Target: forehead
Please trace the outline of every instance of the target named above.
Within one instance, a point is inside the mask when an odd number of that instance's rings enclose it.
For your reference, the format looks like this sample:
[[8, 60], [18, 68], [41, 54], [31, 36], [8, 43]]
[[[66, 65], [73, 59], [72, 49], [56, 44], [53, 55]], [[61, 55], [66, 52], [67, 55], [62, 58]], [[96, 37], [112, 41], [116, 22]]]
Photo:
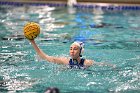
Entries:
[[69, 47], [72, 48], [79, 48], [79, 46], [75, 44], [73, 44]]

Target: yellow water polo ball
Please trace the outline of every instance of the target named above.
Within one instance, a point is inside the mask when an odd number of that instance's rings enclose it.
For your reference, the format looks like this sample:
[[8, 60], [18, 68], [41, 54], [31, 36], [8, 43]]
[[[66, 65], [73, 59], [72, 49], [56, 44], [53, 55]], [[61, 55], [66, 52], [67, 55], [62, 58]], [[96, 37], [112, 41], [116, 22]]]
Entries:
[[40, 27], [38, 23], [32, 22], [27, 22], [29, 23], [25, 24], [23, 31], [24, 29], [24, 35], [27, 39], [32, 40], [36, 38], [40, 33]]

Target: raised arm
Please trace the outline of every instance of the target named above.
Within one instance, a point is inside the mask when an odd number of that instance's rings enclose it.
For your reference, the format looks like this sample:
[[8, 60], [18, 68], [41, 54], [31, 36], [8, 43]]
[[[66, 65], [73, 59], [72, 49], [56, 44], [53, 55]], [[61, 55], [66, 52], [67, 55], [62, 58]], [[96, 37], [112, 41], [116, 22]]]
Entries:
[[68, 58], [62, 57], [58, 57], [50, 56], [44, 53], [37, 45], [34, 40], [29, 40], [31, 43], [33, 47], [39, 56], [49, 62], [51, 62], [61, 64], [68, 64], [69, 60]]

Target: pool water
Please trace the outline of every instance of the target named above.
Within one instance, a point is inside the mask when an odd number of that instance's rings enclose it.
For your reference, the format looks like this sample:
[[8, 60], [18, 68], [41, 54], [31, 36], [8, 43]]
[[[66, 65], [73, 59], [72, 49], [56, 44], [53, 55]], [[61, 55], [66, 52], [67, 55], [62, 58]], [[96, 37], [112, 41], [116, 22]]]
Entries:
[[[4, 93], [23, 92], [43, 93], [47, 87], [55, 87], [59, 88], [61, 93], [126, 93], [140, 93], [140, 23], [140, 14], [139, 10], [135, 11], [129, 10], [110, 10], [79, 8], [58, 7], [38, 6], [33, 6], [29, 5], [23, 6], [0, 6], [0, 92]], [[69, 48], [70, 44], [74, 41], [81, 41], [85, 43], [85, 48], [83, 57], [94, 60], [98, 62], [106, 62], [110, 64], [115, 64], [116, 68], [105, 66], [97, 66], [93, 65], [85, 70], [77, 69], [67, 69], [67, 66], [63, 65], [59, 65], [52, 63], [47, 62], [41, 59], [35, 52], [33, 48], [28, 40], [24, 38], [23, 33], [23, 26], [30, 21], [39, 23], [41, 28], [41, 33], [35, 40], [38, 46], [46, 53], [53, 56], [69, 56]]]

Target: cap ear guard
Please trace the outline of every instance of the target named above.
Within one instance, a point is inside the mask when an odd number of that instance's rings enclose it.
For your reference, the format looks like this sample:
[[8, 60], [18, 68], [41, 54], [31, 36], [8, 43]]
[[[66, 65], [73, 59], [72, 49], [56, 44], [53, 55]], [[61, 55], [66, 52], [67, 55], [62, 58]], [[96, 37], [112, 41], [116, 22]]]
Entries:
[[81, 46], [79, 56], [82, 57], [81, 51], [82, 53], [82, 48]]
[[81, 54], [83, 50], [84, 43], [82, 42], [78, 43], [80, 44], [80, 51], [79, 56], [82, 57], [82, 54]]

